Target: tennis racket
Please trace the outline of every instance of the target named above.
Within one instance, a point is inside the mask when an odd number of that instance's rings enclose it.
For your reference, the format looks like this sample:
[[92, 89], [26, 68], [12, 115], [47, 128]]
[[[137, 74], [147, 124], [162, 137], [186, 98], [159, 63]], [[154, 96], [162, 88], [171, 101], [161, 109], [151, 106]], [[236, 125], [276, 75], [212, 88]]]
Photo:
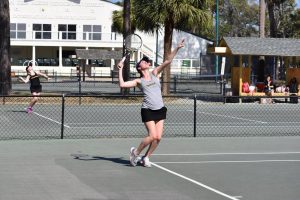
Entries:
[[142, 40], [140, 36], [136, 34], [131, 34], [127, 36], [124, 40], [124, 44], [126, 51], [126, 55], [122, 58], [122, 62], [124, 62], [127, 56], [139, 50], [142, 46]]

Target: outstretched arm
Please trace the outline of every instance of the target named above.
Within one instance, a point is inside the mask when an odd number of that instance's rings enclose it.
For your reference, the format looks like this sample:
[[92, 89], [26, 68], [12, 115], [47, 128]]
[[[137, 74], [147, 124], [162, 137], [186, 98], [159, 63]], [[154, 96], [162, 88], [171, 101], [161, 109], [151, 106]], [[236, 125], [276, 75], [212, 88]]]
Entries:
[[24, 80], [24, 78], [20, 76], [19, 78], [18, 76], [19, 80], [20, 80], [25, 83], [29, 82], [29, 80], [30, 76], [28, 74]]
[[40, 72], [36, 72], [38, 75], [43, 77], [47, 79], [48, 80], [52, 79], [45, 74]]
[[117, 67], [118, 65], [119, 73], [119, 84], [120, 88], [129, 88], [138, 86], [138, 84], [140, 81], [140, 79], [135, 79], [131, 81], [127, 81], [125, 82], [123, 78], [123, 71], [124, 63], [122, 60], [118, 63]]
[[180, 48], [184, 47], [184, 39], [182, 39], [178, 44], [177, 46], [171, 53], [164, 62], [153, 70], [152, 73], [156, 76], [166, 67], [170, 65], [175, 56]]

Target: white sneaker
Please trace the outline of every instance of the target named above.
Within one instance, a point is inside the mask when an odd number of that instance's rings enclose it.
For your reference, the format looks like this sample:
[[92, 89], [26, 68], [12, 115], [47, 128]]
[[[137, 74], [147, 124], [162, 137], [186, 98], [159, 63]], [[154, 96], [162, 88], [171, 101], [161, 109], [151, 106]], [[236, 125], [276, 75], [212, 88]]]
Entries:
[[143, 157], [142, 160], [142, 165], [145, 167], [151, 167], [151, 163], [149, 159], [149, 157]]
[[135, 154], [136, 148], [135, 147], [131, 147], [130, 152], [130, 156], [129, 161], [130, 159], [130, 164], [135, 167], [141, 158], [137, 155]]

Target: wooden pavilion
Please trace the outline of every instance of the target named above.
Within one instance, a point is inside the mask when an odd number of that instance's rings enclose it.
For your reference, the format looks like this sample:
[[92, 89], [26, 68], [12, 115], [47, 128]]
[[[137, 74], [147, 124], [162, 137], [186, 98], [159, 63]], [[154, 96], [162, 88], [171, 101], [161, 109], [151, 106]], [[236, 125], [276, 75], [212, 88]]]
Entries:
[[[300, 39], [280, 38], [268, 38], [246, 37], [225, 37], [220, 40], [219, 47], [216, 47], [210, 52], [223, 57], [229, 58], [229, 64], [231, 71], [231, 81], [232, 95], [237, 96], [247, 96], [251, 95], [256, 96], [263, 96], [266, 94], [262, 91], [257, 91], [253, 93], [244, 93], [242, 90], [242, 86], [243, 82], [251, 83], [251, 69], [253, 65], [252, 60], [254, 56], [275, 57], [281, 57], [284, 62], [286, 76], [286, 85], [292, 77], [296, 77], [299, 84], [300, 82]], [[273, 95], [280, 96], [284, 96], [288, 94], [284, 93], [277, 93]]]

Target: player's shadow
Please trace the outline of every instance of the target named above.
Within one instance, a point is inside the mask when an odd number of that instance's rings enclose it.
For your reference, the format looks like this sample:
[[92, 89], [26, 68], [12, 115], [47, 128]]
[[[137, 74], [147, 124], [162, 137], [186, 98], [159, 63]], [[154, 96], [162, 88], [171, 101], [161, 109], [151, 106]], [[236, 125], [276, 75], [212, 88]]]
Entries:
[[127, 166], [130, 166], [130, 162], [126, 159], [126, 160], [122, 157], [111, 157], [95, 156], [85, 155], [81, 156], [77, 156], [71, 155], [75, 158], [74, 159], [85, 161], [89, 161], [100, 160], [110, 161], [115, 163], [120, 164]]
[[26, 110], [22, 111], [23, 110], [14, 110], [10, 111], [6, 111], [8, 112], [19, 113], [27, 113]]

